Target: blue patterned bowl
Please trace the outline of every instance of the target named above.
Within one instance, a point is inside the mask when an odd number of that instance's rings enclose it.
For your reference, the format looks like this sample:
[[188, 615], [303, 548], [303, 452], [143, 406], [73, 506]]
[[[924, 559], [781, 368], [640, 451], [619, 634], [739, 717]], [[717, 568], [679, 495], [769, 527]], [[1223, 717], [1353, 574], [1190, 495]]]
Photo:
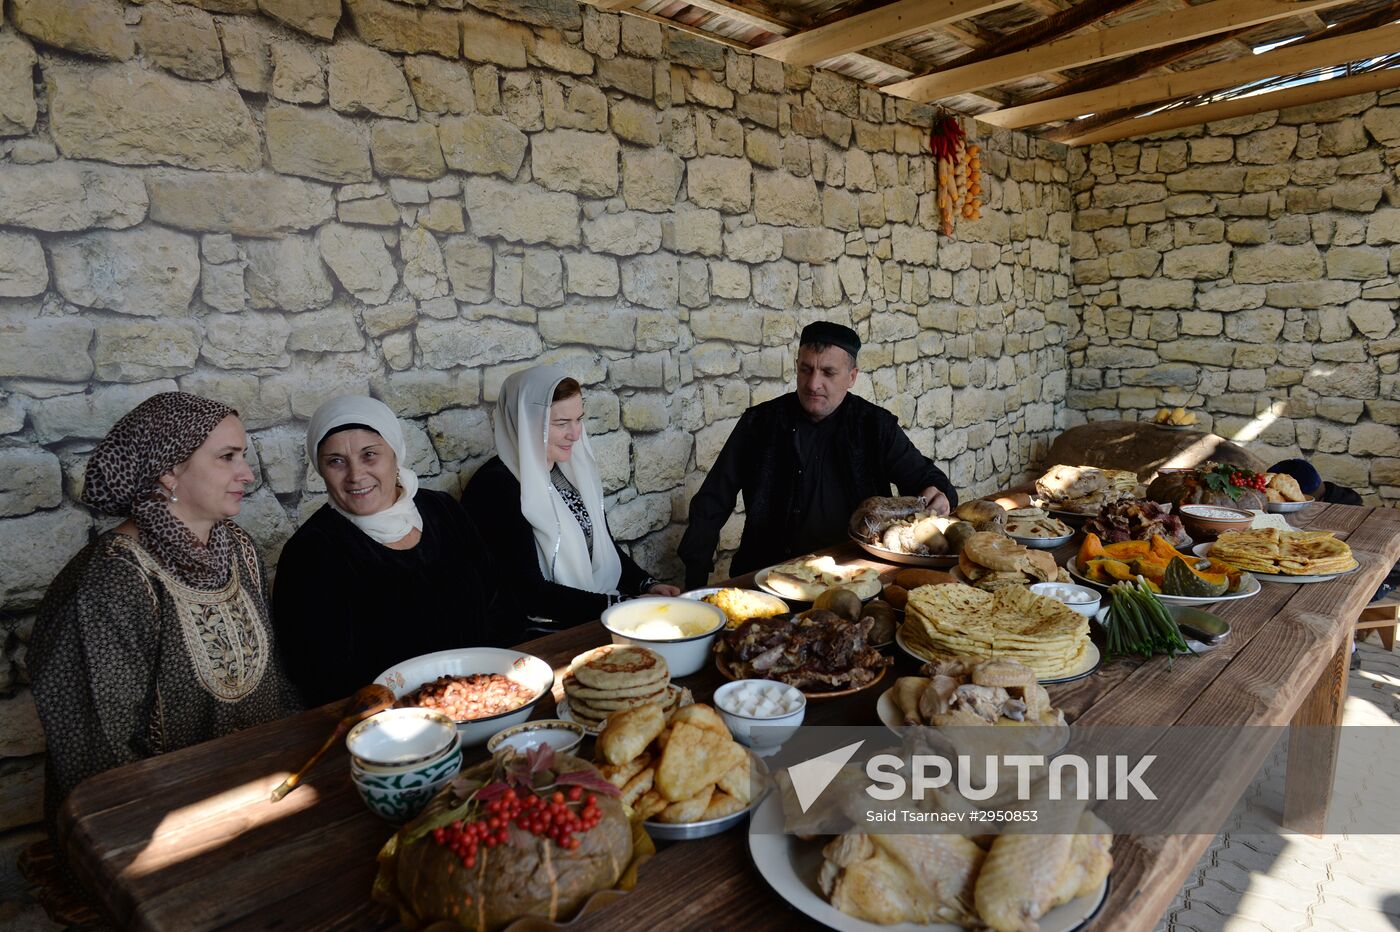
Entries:
[[395, 824], [403, 824], [416, 817], [442, 788], [448, 785], [457, 774], [456, 769], [440, 777], [437, 781], [405, 788], [381, 788], [363, 783], [357, 779], [353, 781], [358, 792], [367, 807], [380, 818]]
[[364, 770], [352, 760], [351, 769], [352, 780], [357, 786], [382, 791], [405, 791], [437, 783], [445, 777], [449, 779], [461, 770], [462, 754], [459, 748], [448, 755], [411, 770], [396, 772], [377, 772]]

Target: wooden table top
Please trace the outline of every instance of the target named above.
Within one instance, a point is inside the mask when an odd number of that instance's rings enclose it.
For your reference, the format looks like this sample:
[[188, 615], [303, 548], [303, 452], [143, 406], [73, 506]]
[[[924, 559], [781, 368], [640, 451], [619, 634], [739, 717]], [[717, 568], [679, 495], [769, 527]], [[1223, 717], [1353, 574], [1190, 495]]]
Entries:
[[[347, 777], [348, 761], [343, 744], [333, 749], [294, 793], [274, 805], [268, 795], [327, 736], [340, 710], [329, 706], [95, 776], [71, 793], [60, 824], [75, 869], [118, 925], [155, 929], [240, 928], [387, 928], [395, 922], [369, 901], [376, 852], [393, 831], [365, 809]], [[1118, 662], [1081, 681], [1051, 688], [1053, 700], [1075, 722], [1103, 725], [1287, 725], [1351, 633], [1352, 623], [1400, 554], [1400, 511], [1317, 504], [1289, 517], [1294, 526], [1333, 529], [1348, 540], [1361, 569], [1331, 582], [1303, 586], [1266, 583], [1258, 597], [1218, 604], [1211, 610], [1230, 622], [1233, 632], [1223, 645], [1189, 662]], [[749, 862], [746, 831], [738, 829], [704, 840], [666, 844], [643, 866], [636, 890], [577, 924], [581, 928], [697, 928], [739, 923], [747, 930], [815, 926], [776, 895]], [[1116, 837], [1112, 892], [1093, 929], [1151, 929], [1181, 887], [1210, 836]], [[575, 655], [608, 639], [600, 625], [590, 624], [521, 645], [561, 670]], [[808, 705], [808, 724], [875, 724], [876, 688], [852, 696]], [[1215, 788], [1214, 796], [1238, 800], [1269, 748], [1242, 759], [1237, 785]], [[679, 681], [705, 702], [722, 680], [713, 667]], [[895, 673], [912, 673], [917, 665], [900, 655]], [[546, 698], [534, 717], [553, 717], [554, 701]], [[850, 544], [833, 552], [854, 557]], [[899, 568], [871, 562], [891, 574]]]

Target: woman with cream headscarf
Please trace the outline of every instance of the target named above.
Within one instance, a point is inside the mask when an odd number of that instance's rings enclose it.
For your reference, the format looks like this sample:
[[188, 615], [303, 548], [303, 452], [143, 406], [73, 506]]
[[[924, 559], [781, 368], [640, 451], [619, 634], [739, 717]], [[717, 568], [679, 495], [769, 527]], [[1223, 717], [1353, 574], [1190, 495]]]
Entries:
[[497, 644], [518, 619], [518, 612], [501, 593], [488, 551], [461, 506], [446, 493], [420, 488], [416, 475], [406, 464], [407, 450], [398, 420], [384, 403], [362, 396], [343, 396], [324, 403], [307, 426], [306, 455], [325, 482], [328, 501], [303, 524], [281, 551], [274, 594], [274, 619], [289, 674], [308, 706], [342, 699], [400, 660], [444, 649]]
[[603, 610], [621, 598], [645, 593], [675, 595], [679, 589], [657, 582], [614, 544], [605, 521], [602, 484], [593, 451], [583, 428], [583, 406], [580, 384], [555, 366], [537, 366], [511, 374], [502, 385], [494, 419], [497, 456], [480, 468], [464, 491], [463, 504], [478, 527], [491, 527], [496, 546], [498, 568], [512, 583], [525, 614], [563, 627], [599, 618]]

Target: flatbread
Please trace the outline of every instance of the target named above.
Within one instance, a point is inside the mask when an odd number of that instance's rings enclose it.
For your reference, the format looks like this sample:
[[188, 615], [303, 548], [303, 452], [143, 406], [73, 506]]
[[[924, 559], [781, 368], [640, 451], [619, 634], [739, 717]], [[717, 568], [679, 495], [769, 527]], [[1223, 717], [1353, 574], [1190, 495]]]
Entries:
[[1210, 550], [1210, 557], [1238, 568], [1269, 575], [1329, 575], [1348, 571], [1358, 565], [1348, 545], [1335, 537], [1332, 531], [1284, 531], [1277, 528], [1261, 528], [1221, 534]]
[[647, 648], [633, 645], [605, 645], [575, 659], [570, 670], [581, 685], [602, 690], [628, 689], [655, 682], [660, 678], [669, 679], [669, 671], [665, 659], [658, 653]]
[[957, 656], [981, 659], [1003, 658], [1017, 661], [1033, 669], [1041, 679], [1062, 675], [1082, 662], [1089, 640], [1088, 619], [1056, 600], [1038, 596], [1019, 585], [1009, 585], [990, 593], [980, 588], [958, 584], [919, 587], [910, 593], [901, 637], [911, 650], [929, 660], [946, 660]]

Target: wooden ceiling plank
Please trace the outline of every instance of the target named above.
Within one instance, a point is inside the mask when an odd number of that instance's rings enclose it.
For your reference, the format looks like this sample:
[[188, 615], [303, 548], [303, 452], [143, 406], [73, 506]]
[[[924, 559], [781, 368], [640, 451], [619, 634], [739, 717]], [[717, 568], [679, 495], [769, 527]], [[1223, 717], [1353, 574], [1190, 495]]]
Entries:
[[1301, 106], [1352, 95], [1400, 87], [1400, 66], [1348, 77], [1316, 82], [1242, 98], [1175, 110], [1143, 118], [1125, 120], [1081, 133], [1072, 124], [1047, 135], [1072, 147], [1130, 138], [1295, 106]]
[[1078, 4], [1002, 37], [997, 43], [971, 52], [940, 66], [940, 70], [955, 68], [1018, 51], [1067, 35], [1139, 3], [1144, 0], [1085, 0]]
[[879, 8], [784, 38], [756, 49], [756, 53], [797, 66], [811, 65], [834, 57], [944, 26], [966, 18], [1016, 4], [1021, 0], [897, 0]]
[[797, 27], [756, 7], [748, 8], [723, 0], [685, 0], [689, 5], [743, 24], [782, 36], [786, 36], [796, 31]]
[[1211, 2], [1084, 35], [1071, 36], [1006, 55], [912, 79], [884, 87], [884, 92], [924, 102], [988, 87], [1051, 70], [1081, 66], [1259, 24], [1340, 5], [1352, 0], [1213, 0]]
[[1098, 113], [1183, 98], [1206, 92], [1219, 90], [1279, 75], [1303, 73], [1316, 68], [1347, 63], [1390, 53], [1400, 48], [1400, 24], [1392, 24], [1358, 34], [1330, 37], [1308, 44], [1290, 44], [1249, 58], [1221, 62], [1188, 71], [1157, 75], [979, 115], [979, 120], [1005, 128], [1018, 128], [1074, 118], [1085, 113]]

